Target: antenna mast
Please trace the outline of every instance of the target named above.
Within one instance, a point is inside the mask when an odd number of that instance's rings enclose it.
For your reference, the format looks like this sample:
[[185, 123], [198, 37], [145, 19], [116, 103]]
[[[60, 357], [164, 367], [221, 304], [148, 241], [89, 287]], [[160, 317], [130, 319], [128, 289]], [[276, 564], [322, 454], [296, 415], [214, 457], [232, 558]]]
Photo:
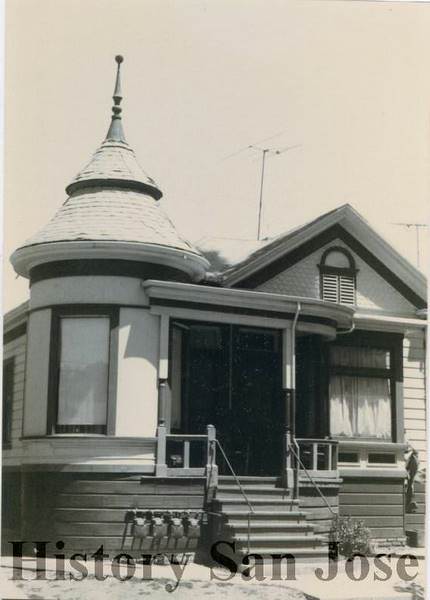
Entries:
[[420, 228], [427, 228], [428, 226], [427, 224], [421, 223], [393, 223], [391, 224], [396, 225], [408, 228], [415, 227], [416, 233], [416, 257], [417, 267], [420, 268], [420, 241], [419, 234]]
[[274, 155], [279, 155], [287, 151], [300, 146], [298, 145], [288, 146], [280, 149], [268, 148], [263, 148], [253, 145], [249, 145], [248, 148], [256, 150], [262, 153], [261, 176], [260, 183], [259, 202], [258, 221], [257, 236], [257, 240], [261, 240], [261, 222], [263, 202], [263, 194], [265, 171], [265, 163], [267, 154], [270, 153]]

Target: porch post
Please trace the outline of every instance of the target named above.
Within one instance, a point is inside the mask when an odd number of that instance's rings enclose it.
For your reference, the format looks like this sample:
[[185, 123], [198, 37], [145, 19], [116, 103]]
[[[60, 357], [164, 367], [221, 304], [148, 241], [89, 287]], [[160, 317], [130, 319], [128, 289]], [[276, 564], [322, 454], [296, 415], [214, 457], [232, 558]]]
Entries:
[[159, 425], [165, 425], [168, 432], [170, 429], [170, 393], [168, 380], [169, 364], [169, 316], [163, 314], [160, 318], [159, 358], [158, 371], [159, 386], [158, 389], [158, 421]]
[[157, 428], [157, 445], [156, 454], [155, 475], [158, 477], [162, 477], [167, 475], [166, 452], [166, 428], [164, 424], [160, 424]]
[[207, 427], [207, 460], [206, 469], [207, 491], [207, 499], [211, 500], [218, 485], [218, 467], [216, 463], [216, 428], [210, 424]]
[[286, 487], [292, 489], [294, 483], [293, 470], [294, 463], [291, 459], [290, 444], [294, 438], [295, 428], [294, 389], [295, 380], [294, 341], [293, 331], [291, 327], [286, 327], [283, 331], [283, 387], [285, 402], [285, 423], [284, 446], [284, 469], [283, 478]]

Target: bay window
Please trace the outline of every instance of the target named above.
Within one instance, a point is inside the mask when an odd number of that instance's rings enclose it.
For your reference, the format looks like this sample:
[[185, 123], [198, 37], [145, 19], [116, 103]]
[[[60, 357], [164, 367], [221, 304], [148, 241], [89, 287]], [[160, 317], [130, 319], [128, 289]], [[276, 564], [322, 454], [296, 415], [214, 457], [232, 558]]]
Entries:
[[341, 437], [394, 441], [395, 432], [393, 427], [397, 384], [401, 379], [401, 336], [386, 336], [374, 334], [371, 339], [357, 335], [347, 342], [340, 341], [329, 347], [329, 389], [330, 411], [330, 431], [332, 436]]
[[62, 434], [81, 433], [103, 434], [110, 433], [113, 395], [116, 366], [112, 364], [112, 359], [115, 354], [113, 347], [115, 343], [113, 332], [117, 320], [114, 313], [101, 309], [96, 309], [83, 313], [72, 310], [55, 314], [53, 318], [53, 351], [51, 356], [53, 364], [53, 384], [48, 429], [51, 433]]

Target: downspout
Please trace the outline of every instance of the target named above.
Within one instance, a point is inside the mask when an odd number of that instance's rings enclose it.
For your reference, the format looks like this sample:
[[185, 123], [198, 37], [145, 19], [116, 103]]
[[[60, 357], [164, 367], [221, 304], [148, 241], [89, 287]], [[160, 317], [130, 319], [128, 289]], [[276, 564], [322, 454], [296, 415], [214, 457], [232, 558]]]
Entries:
[[297, 302], [296, 310], [292, 325], [291, 334], [291, 345], [292, 367], [291, 387], [289, 395], [289, 410], [288, 417], [290, 432], [287, 431], [287, 452], [291, 459], [290, 451], [291, 452], [296, 455], [293, 461], [293, 498], [298, 500], [299, 494], [299, 453], [300, 451], [295, 438], [296, 424], [296, 339], [296, 333], [297, 325], [301, 308], [301, 303]]
[[351, 327], [349, 329], [340, 331], [336, 331], [336, 336], [340, 335], [344, 335], [352, 333], [355, 329], [355, 324], [353, 320]]
[[293, 362], [292, 369], [292, 384], [290, 404], [289, 419], [290, 426], [292, 439], [295, 440], [295, 421], [296, 411], [295, 409], [296, 395], [296, 333], [297, 325], [301, 308], [301, 303], [297, 302], [296, 310], [293, 321], [291, 335], [291, 346]]

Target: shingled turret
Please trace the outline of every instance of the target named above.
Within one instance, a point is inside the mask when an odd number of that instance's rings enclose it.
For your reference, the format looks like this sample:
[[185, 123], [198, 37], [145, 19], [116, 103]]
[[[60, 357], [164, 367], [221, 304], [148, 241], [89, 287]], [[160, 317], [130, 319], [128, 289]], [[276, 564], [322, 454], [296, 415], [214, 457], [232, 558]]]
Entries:
[[202, 279], [209, 264], [200, 252], [178, 234], [174, 226], [160, 206], [161, 190], [139, 165], [133, 150], [126, 142], [122, 124], [122, 100], [120, 67], [124, 59], [120, 56], [116, 56], [117, 72], [113, 100], [111, 123], [105, 139], [88, 163], [66, 188], [68, 198], [49, 223], [12, 254], [11, 261], [18, 274], [32, 278], [32, 270], [48, 263], [70, 261], [107, 260], [118, 259], [142, 263], [142, 278], [147, 270], [143, 265], [160, 265], [165, 269], [150, 269], [150, 277], [182, 279], [196, 281]]

